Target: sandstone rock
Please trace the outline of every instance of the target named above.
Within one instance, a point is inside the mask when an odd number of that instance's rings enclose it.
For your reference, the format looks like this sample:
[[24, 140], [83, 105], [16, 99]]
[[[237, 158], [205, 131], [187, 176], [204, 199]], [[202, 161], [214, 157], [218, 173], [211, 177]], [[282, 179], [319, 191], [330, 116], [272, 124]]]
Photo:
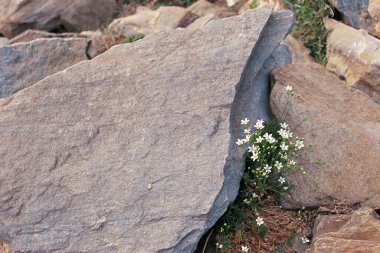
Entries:
[[248, 10], [254, 8], [262, 7], [266, 5], [272, 5], [274, 6], [274, 10], [276, 11], [280, 10], [285, 9], [285, 6], [283, 0], [249, 0], [240, 8], [239, 12], [240, 14], [243, 13]]
[[283, 44], [287, 46], [289, 49], [291, 53], [292, 57], [292, 63], [302, 63], [315, 62], [313, 58], [311, 57], [310, 53], [310, 49], [306, 48], [303, 44], [303, 42], [297, 39], [290, 35], [288, 35], [283, 42]]
[[[289, 11], [271, 15], [271, 9], [252, 10], [241, 16], [210, 22], [199, 30], [179, 29], [154, 34], [134, 43], [116, 46], [91, 61], [85, 61], [41, 81], [31, 87], [0, 101], [0, 168], [0, 240], [6, 240], [14, 250], [37, 252], [113, 252], [118, 251], [139, 253], [160, 252], [193, 252], [199, 239], [220, 217], [236, 196], [244, 165], [242, 152], [234, 144], [241, 133], [240, 119], [246, 116], [253, 119], [257, 117], [248, 107], [253, 103], [261, 105], [249, 92], [254, 84], [248, 81], [255, 77], [290, 28], [293, 17]], [[241, 104], [240, 97], [249, 98], [249, 103]], [[270, 41], [265, 40], [269, 34], [273, 34]], [[266, 48], [262, 52], [256, 48]]]
[[225, 6], [214, 4], [211, 3], [206, 0], [198, 0], [193, 4], [186, 9], [197, 15], [200, 17], [204, 16], [208, 14], [212, 14], [219, 18], [221, 18], [231, 16], [235, 14], [231, 9]]
[[[295, 101], [285, 119], [295, 131], [296, 135], [305, 137], [305, 145], [312, 145], [312, 151], [305, 154], [298, 162], [305, 166], [307, 174], [289, 176], [289, 181], [295, 186], [290, 195], [283, 203], [285, 207], [317, 206], [327, 200], [334, 199], [355, 203], [361, 202], [373, 207], [380, 206], [380, 190], [378, 186], [380, 179], [380, 106], [362, 92], [348, 87], [335, 75], [329, 72], [319, 65], [311, 63], [307, 64], [291, 64], [273, 70], [273, 77], [274, 87], [271, 93], [271, 108], [275, 116], [280, 117], [283, 113], [287, 97], [284, 86], [291, 85], [300, 98]], [[304, 118], [308, 119], [303, 122]]]
[[340, 76], [346, 79], [348, 84], [367, 93], [370, 96], [380, 104], [380, 40], [373, 37], [362, 31], [359, 31], [329, 18], [325, 23], [327, 28], [330, 30], [327, 41], [327, 59], [328, 57], [327, 69], [336, 73]]
[[262, 6], [270, 4], [274, 5], [274, 9], [275, 11], [279, 10], [284, 9], [285, 6], [283, 0], [257, 0], [256, 3], [258, 7], [262, 7]]
[[363, 208], [350, 215], [341, 215], [319, 216], [318, 217], [315, 223], [312, 247], [305, 252], [309, 253], [321, 253], [325, 252], [334, 253], [363, 253], [380, 252], [380, 218], [373, 209], [367, 208]]
[[50, 31], [56, 30], [73, 31], [80, 31], [88, 29], [95, 29], [107, 23], [112, 17], [113, 12], [116, 6], [116, 0], [82, 0], [78, 1], [66, 0], [25, 0], [21, 1], [15, 0], [2, 0], [0, 3], [0, 33], [2, 33], [7, 37], [12, 37], [28, 29], [32, 29]]
[[337, 8], [337, 9], [343, 16], [343, 21], [350, 26], [358, 29], [361, 28], [366, 30], [370, 33], [375, 36], [380, 37], [380, 0], [357, 0], [353, 1], [339, 0], [329, 0], [330, 3]]
[[213, 14], [210, 13], [204, 16], [199, 18], [192, 23], [188, 26], [186, 27], [189, 29], [197, 29], [202, 27], [208, 23], [208, 22], [212, 20], [216, 20], [218, 18]]
[[380, 0], [370, 0], [369, 2], [368, 11], [372, 18], [373, 28], [372, 34], [377, 37], [380, 38]]
[[122, 43], [125, 38], [124, 36], [118, 36], [110, 34], [102, 34], [98, 35], [94, 35], [90, 37], [90, 43], [87, 49], [87, 56], [91, 59], [103, 53], [108, 50], [113, 46]]
[[125, 37], [130, 37], [135, 36], [140, 33], [147, 35], [151, 34], [155, 32], [178, 28], [182, 20], [188, 12], [185, 8], [174, 6], [162, 6], [156, 10], [144, 9], [140, 11], [133, 15], [121, 18], [116, 19], [109, 25], [108, 29], [113, 33], [117, 35], [121, 35]]
[[43, 31], [35, 30], [31, 30], [29, 29], [22, 33], [9, 40], [9, 44], [12, 44], [24, 42], [28, 42], [32, 41], [36, 39], [43, 38], [86, 38], [87, 36], [81, 34], [75, 33], [52, 33]]
[[230, 7], [231, 7], [242, 1], [243, 0], [226, 0], [227, 6]]
[[79, 62], [87, 59], [86, 54], [87, 40], [78, 38], [74, 39], [66, 39], [57, 38], [53, 39], [40, 39], [25, 43], [21, 43], [5, 46], [0, 48], [0, 98], [9, 96], [24, 88], [28, 87], [33, 84], [50, 75], [62, 70]]

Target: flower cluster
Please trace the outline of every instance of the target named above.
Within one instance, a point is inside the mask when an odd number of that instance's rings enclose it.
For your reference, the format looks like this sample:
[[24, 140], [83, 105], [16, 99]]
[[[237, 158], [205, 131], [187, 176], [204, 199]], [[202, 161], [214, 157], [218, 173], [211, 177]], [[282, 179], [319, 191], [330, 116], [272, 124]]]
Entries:
[[[300, 150], [305, 147], [303, 139], [295, 136], [291, 131], [288, 124], [284, 122], [280, 122], [274, 119], [266, 121], [261, 119], [254, 123], [252, 129], [249, 120], [246, 118], [240, 122], [244, 127], [245, 138], [237, 140], [236, 144], [246, 150], [246, 156], [247, 170], [243, 177], [245, 189], [243, 193], [243, 203], [253, 211], [257, 213], [256, 225], [259, 230], [265, 227], [264, 220], [258, 214], [258, 207], [262, 198], [269, 195], [273, 196], [276, 200], [280, 200], [282, 193], [288, 192], [291, 187], [285, 176], [295, 172], [305, 173], [305, 169], [296, 162]], [[290, 97], [294, 94], [291, 86], [284, 87]]]
[[245, 203], [250, 203], [259, 196], [258, 193], [265, 194], [276, 192], [285, 192], [289, 190], [290, 186], [284, 176], [291, 171], [298, 171], [305, 174], [304, 168], [296, 163], [295, 158], [300, 154], [296, 153], [304, 147], [303, 139], [298, 137], [293, 137], [293, 134], [290, 130], [288, 124], [284, 123], [280, 123], [274, 120], [267, 121], [259, 120], [254, 124], [254, 132], [249, 126], [249, 120], [245, 119], [240, 122], [247, 128], [244, 129], [245, 139], [238, 139], [236, 143], [240, 146], [245, 147], [247, 155], [248, 172], [245, 177], [245, 183], [247, 187], [254, 189], [245, 200]]
[[[270, 197], [278, 202], [281, 200], [282, 194], [289, 191], [291, 186], [287, 178], [290, 174], [297, 173], [305, 174], [304, 167], [297, 163], [300, 152], [305, 146], [303, 138], [297, 137], [291, 130], [287, 123], [274, 119], [266, 120], [260, 119], [251, 124], [249, 119], [246, 118], [240, 121], [244, 128], [244, 137], [236, 140], [236, 144], [245, 150], [246, 158], [246, 170], [243, 176], [242, 184], [236, 204], [230, 207], [224, 217], [227, 222], [221, 223], [220, 230], [220, 235], [228, 235], [236, 229], [238, 224], [242, 222], [242, 217], [246, 217], [243, 210], [249, 210], [253, 212], [253, 223], [258, 236], [265, 237], [268, 231], [267, 224], [262, 216], [260, 216], [260, 210], [263, 204], [263, 200]], [[290, 85], [285, 87], [288, 97], [287, 108], [292, 105], [291, 100], [296, 96]], [[242, 244], [240, 252], [249, 252], [250, 248]], [[217, 244], [217, 248], [222, 252], [228, 252], [223, 249], [223, 244]], [[228, 240], [223, 243], [226, 249], [230, 244]], [[309, 242], [305, 236], [300, 239], [305, 243]]]

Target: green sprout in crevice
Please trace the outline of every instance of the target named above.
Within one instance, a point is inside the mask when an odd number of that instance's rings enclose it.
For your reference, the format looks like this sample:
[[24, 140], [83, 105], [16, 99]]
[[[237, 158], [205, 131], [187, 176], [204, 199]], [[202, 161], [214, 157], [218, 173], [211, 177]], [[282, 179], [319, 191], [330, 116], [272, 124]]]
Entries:
[[137, 35], [126, 37], [128, 38], [123, 39], [123, 41], [122, 41], [124, 44], [131, 43], [144, 38], [145, 36], [144, 34], [140, 33], [137, 34]]

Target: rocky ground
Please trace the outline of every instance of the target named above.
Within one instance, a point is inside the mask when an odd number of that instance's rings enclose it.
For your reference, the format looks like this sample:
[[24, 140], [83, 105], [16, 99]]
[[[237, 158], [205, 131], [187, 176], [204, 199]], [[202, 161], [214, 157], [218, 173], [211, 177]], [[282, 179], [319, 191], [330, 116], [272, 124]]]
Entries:
[[[299, 31], [291, 35], [292, 28], [300, 19], [296, 0], [285, 2], [278, 0], [236, 1], [145, 1], [85, 0], [81, 1], [55, 0], [2, 0], [0, 8], [0, 253], [19, 252], [255, 252], [296, 252], [309, 253], [334, 252], [361, 253], [380, 252], [380, 106], [380, 0], [321, 2], [333, 15], [323, 20], [325, 65], [316, 62], [314, 50]], [[307, 147], [296, 162], [304, 167], [306, 174], [286, 174], [286, 181], [291, 187], [282, 193], [281, 202], [263, 194], [262, 216], [269, 231], [266, 238], [260, 237], [260, 229], [255, 225], [258, 213], [245, 208], [241, 227], [221, 240], [227, 207], [242, 195], [239, 190], [241, 179], [246, 176], [244, 151], [237, 147], [236, 142], [242, 135], [241, 119], [247, 118], [252, 122], [273, 117], [280, 119], [284, 117], [296, 136], [302, 136]], [[297, 97], [288, 109], [289, 86]]]

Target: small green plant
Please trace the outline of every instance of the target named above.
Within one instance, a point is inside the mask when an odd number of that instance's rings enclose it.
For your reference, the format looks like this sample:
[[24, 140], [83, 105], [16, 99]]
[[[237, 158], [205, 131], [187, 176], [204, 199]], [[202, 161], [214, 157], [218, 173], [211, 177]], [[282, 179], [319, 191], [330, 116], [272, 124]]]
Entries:
[[136, 34], [138, 35], [128, 37], [126, 38], [122, 41], [124, 44], [131, 43], [144, 38], [145, 36], [144, 34], [140, 33]]
[[[259, 120], [251, 127], [247, 118], [240, 121], [244, 128], [245, 139], [237, 139], [236, 144], [245, 150], [246, 164], [246, 169], [242, 179], [241, 188], [237, 199], [234, 204], [230, 206], [223, 218], [219, 227], [219, 235], [217, 248], [222, 252], [233, 252], [228, 250], [231, 246], [230, 236], [238, 231], [239, 236], [238, 240], [244, 247], [244, 252], [248, 252], [248, 249], [244, 242], [245, 232], [242, 224], [247, 213], [255, 218], [251, 219], [253, 223], [250, 229], [253, 229], [259, 238], [265, 238], [271, 228], [260, 214], [264, 199], [273, 198], [278, 204], [281, 200], [282, 194], [289, 191], [292, 186], [285, 178], [291, 174], [296, 173], [306, 174], [303, 166], [297, 164], [296, 160], [300, 156], [300, 152], [304, 147], [304, 143], [302, 138], [294, 136], [289, 127], [285, 122], [281, 122], [275, 119], [271, 119], [267, 121]], [[288, 97], [288, 101], [283, 116], [292, 105], [293, 100], [297, 97], [290, 86], [285, 87]]]
[[327, 0], [285, 0], [286, 4], [290, 6], [293, 10], [295, 14], [296, 18], [296, 23], [293, 29], [292, 34], [297, 38], [303, 41], [304, 45], [311, 50], [311, 55], [320, 63], [324, 65], [327, 63], [326, 54], [326, 48], [327, 30], [322, 22], [325, 17], [333, 16], [334, 14], [333, 10], [328, 3]]
[[158, 0], [154, 3], [153, 8], [153, 9], [157, 9], [161, 6], [175, 6], [188, 7], [193, 4], [196, 0]]
[[257, 8], [258, 4], [257, 5], [257, 0], [250, 0], [248, 3], [248, 7], [251, 9]]

